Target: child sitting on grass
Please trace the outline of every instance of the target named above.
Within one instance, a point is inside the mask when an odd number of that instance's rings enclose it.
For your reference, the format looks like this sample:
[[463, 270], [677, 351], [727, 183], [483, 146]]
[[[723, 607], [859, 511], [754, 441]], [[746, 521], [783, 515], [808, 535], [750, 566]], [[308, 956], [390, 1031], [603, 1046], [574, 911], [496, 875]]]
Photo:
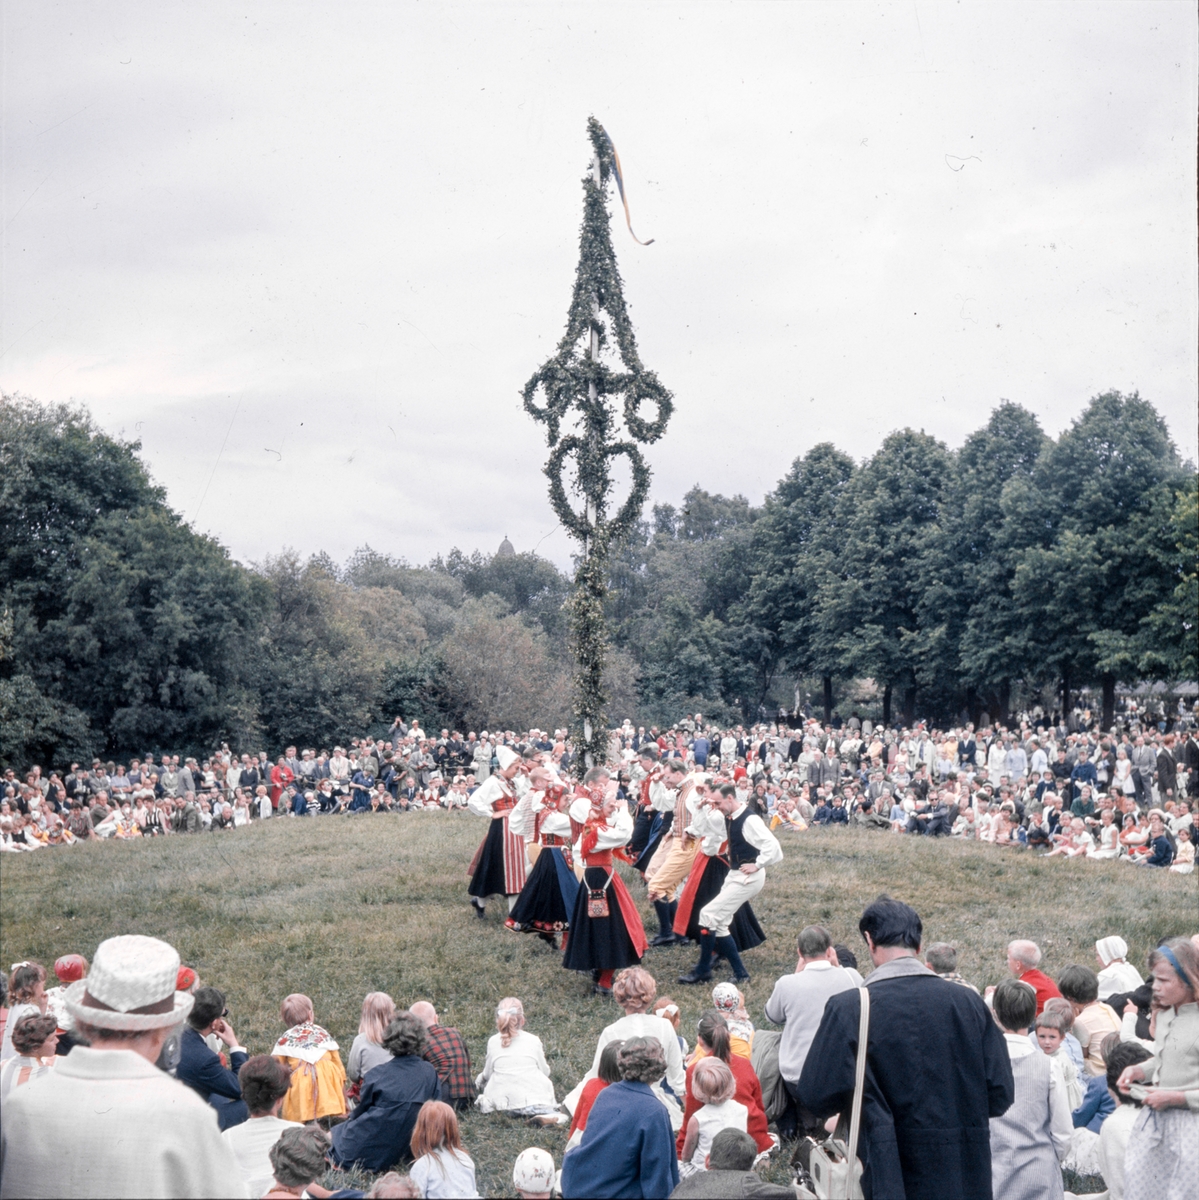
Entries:
[[587, 1118], [596, 1097], [610, 1084], [620, 1082], [623, 1077], [618, 1064], [617, 1057], [620, 1049], [624, 1043], [620, 1038], [607, 1044], [601, 1052], [597, 1077], [586, 1082], [577, 1102], [569, 1132], [569, 1137], [565, 1150], [569, 1151], [579, 1144], [586, 1128]]
[[707, 1169], [706, 1162], [715, 1135], [723, 1129], [731, 1128], [747, 1132], [748, 1108], [734, 1099], [736, 1084], [730, 1067], [721, 1059], [711, 1056], [700, 1060], [693, 1069], [691, 1087], [695, 1097], [704, 1104], [688, 1121], [680, 1164], [680, 1176], [686, 1177]]
[[420, 1109], [410, 1143], [414, 1161], [408, 1176], [418, 1188], [420, 1196], [433, 1200], [456, 1197], [477, 1198], [474, 1161], [463, 1150], [457, 1116], [452, 1106], [439, 1101], [426, 1101]]

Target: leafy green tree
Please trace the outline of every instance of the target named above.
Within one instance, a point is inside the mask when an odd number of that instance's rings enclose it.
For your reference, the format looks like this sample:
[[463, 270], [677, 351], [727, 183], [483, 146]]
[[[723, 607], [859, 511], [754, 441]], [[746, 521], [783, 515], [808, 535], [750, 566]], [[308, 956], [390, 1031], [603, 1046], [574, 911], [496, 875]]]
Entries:
[[570, 593], [571, 582], [549, 561], [530, 552], [507, 555], [485, 556], [476, 550], [469, 558], [455, 547], [442, 565], [437, 559], [435, 564], [461, 583], [467, 596], [479, 598], [489, 594], [501, 597], [510, 612], [537, 621], [545, 632], [553, 638], [566, 633], [565, 605]]

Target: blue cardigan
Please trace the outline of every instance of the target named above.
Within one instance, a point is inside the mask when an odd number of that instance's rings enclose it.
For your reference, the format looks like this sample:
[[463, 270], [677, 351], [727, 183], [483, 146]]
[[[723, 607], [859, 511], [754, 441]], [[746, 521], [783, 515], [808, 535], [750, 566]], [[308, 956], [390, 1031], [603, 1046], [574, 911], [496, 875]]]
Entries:
[[581, 1144], [564, 1157], [561, 1180], [562, 1194], [567, 1199], [591, 1197], [601, 1200], [635, 1200], [668, 1197], [680, 1182], [673, 1134], [668, 1113], [646, 1083], [624, 1081], [610, 1085], [599, 1093], [591, 1109]]

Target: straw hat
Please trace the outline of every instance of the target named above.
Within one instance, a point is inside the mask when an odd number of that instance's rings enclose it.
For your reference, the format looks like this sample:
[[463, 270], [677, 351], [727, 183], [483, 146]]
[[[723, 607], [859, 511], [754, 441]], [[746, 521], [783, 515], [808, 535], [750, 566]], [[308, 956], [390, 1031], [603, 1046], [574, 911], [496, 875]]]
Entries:
[[98, 947], [90, 970], [85, 978], [71, 985], [65, 993], [66, 1008], [78, 1023], [102, 1029], [139, 1032], [178, 1025], [186, 1018], [195, 1000], [190, 994], [176, 991], [180, 960], [174, 948], [160, 940], [140, 935], [125, 935], [106, 940]]

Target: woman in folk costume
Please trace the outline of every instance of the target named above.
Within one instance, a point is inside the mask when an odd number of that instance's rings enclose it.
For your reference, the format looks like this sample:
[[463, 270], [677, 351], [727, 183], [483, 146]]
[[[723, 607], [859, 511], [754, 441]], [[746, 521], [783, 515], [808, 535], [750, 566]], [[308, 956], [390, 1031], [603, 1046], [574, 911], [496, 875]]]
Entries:
[[521, 769], [521, 757], [508, 746], [499, 746], [495, 752], [500, 767], [469, 797], [468, 806], [473, 813], [490, 818], [490, 827], [468, 870], [471, 879], [468, 890], [478, 918], [485, 918], [485, 897], [495, 894], [506, 895], [510, 912], [526, 881], [527, 863], [524, 838], [510, 831], [510, 815], [518, 801], [513, 781]]
[[[720, 894], [729, 872], [727, 831], [722, 821], [710, 823], [706, 826], [688, 878], [674, 912], [673, 932], [680, 942], [691, 939], [698, 943], [701, 939], [700, 913], [704, 906]], [[746, 902], [737, 910], [730, 923], [730, 935], [740, 953], [764, 943], [766, 936], [755, 916], [751, 904]]]
[[346, 1075], [339, 1052], [339, 1045], [325, 1029], [315, 1023], [312, 1000], [304, 994], [292, 994], [285, 998], [281, 1007], [281, 1018], [291, 1026], [278, 1040], [271, 1053], [292, 1069], [291, 1083], [280, 1114], [284, 1120], [305, 1123], [329, 1116], [343, 1117], [346, 1113], [345, 1087]]
[[524, 887], [505, 924], [516, 932], [533, 932], [556, 948], [555, 935], [568, 929], [580, 885], [574, 873], [571, 847], [574, 836], [568, 811], [571, 799], [566, 790], [544, 767], [535, 767], [530, 775], [531, 789], [512, 811], [509, 821], [510, 833], [526, 837], [529, 857], [533, 862]]
[[639, 963], [648, 945], [640, 917], [626, 887], [614, 868], [613, 851], [628, 844], [633, 825], [625, 803], [609, 792], [610, 775], [604, 768], [593, 768], [584, 776], [583, 793], [571, 806], [571, 818], [584, 824], [574, 850], [576, 864], [581, 862], [585, 870], [571, 919], [568, 943], [563, 962], [565, 969], [592, 971], [594, 993], [611, 995], [613, 971]]

